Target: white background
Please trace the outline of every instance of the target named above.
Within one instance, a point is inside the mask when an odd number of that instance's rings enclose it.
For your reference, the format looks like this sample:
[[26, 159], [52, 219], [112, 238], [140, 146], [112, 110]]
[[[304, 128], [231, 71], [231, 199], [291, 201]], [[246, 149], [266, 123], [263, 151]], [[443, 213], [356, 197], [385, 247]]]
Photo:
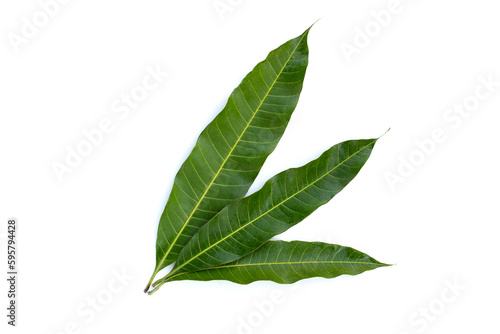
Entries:
[[[0, 178], [1, 260], [5, 269], [5, 228], [8, 217], [19, 219], [19, 325], [14, 329], [5, 325], [6, 281], [0, 280], [2, 332], [15, 333], [280, 333], [497, 333], [499, 329], [498, 211], [499, 161], [495, 141], [499, 125], [500, 86], [460, 123], [443, 118], [454, 105], [472, 101], [481, 76], [500, 82], [499, 4], [490, 0], [461, 1], [401, 0], [399, 12], [364, 45], [348, 60], [340, 46], [353, 45], [358, 29], [377, 28], [371, 12], [388, 9], [389, 0], [331, 1], [225, 1], [232, 9], [219, 15], [212, 0], [180, 1], [68, 1], [48, 22], [16, 49], [11, 42], [13, 34], [22, 35], [23, 17], [31, 21], [41, 8], [37, 0], [1, 1], [0, 85]], [[164, 285], [156, 295], [148, 296], [142, 292], [154, 267], [157, 224], [177, 170], [190, 151], [200, 131], [215, 116], [244, 75], [271, 50], [299, 34], [320, 17], [309, 36], [310, 62], [301, 99], [287, 130], [275, 152], [270, 156], [251, 191], [255, 191], [271, 176], [284, 169], [305, 163], [330, 146], [346, 139], [378, 137], [391, 126], [392, 130], [380, 140], [362, 172], [339, 196], [278, 238], [288, 240], [316, 240], [351, 246], [395, 266], [330, 280], [314, 278], [292, 287], [265, 282], [242, 286], [227, 282], [177, 282]], [[51, 165], [65, 162], [68, 146], [74, 149], [85, 138], [82, 131], [94, 129], [108, 117], [115, 127], [93, 151], [59, 181]], [[142, 83], [147, 67], [170, 72], [161, 84], [123, 120], [111, 108], [112, 103]], [[429, 139], [437, 128], [447, 137], [423, 158], [415, 141]], [[392, 188], [386, 175], [397, 175], [402, 160], [411, 159], [420, 163]], [[267, 305], [273, 292], [283, 296], [265, 315], [254, 303]], [[88, 301], [98, 297], [107, 304], [92, 312]], [[114, 282], [114, 274], [125, 271], [128, 278], [122, 283]], [[448, 287], [451, 283], [462, 286], [455, 294]]]

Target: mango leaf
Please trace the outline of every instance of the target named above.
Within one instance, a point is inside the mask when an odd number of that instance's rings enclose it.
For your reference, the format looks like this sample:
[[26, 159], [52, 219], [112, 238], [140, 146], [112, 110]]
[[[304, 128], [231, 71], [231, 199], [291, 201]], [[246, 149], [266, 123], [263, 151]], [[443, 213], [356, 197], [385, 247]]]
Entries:
[[301, 167], [289, 169], [280, 173], [268, 180], [260, 190], [247, 197], [232, 202], [200, 229], [181, 251], [173, 269], [164, 279], [168, 279], [179, 273], [199, 271], [235, 261], [252, 252], [274, 236], [283, 232], [301, 221], [319, 207], [326, 203], [345, 187], [358, 173], [369, 157], [377, 139], [347, 141], [336, 145], [326, 151], [317, 159]]
[[156, 248], [156, 267], [146, 290], [147, 291], [157, 272], [175, 261], [180, 251], [196, 231], [230, 202], [245, 195], [258, 174], [267, 157], [275, 148], [283, 134], [298, 101], [308, 63], [308, 53], [307, 38], [310, 27], [301, 35], [285, 43], [273, 51], [248, 74], [231, 94], [225, 107], [201, 133], [194, 148], [176, 175], [172, 190], [159, 223]]
[[[278, 283], [293, 283], [300, 280], [313, 277], [333, 278], [342, 275], [356, 275], [366, 271], [386, 266], [387, 264], [381, 263], [366, 254], [349, 247], [318, 242], [290, 241], [268, 241], [261, 247], [249, 254], [236, 261], [216, 267], [193, 272], [178, 273], [163, 281], [162, 284], [170, 281], [189, 280], [205, 281], [216, 280], [227, 280], [240, 284], [248, 284], [260, 280], [272, 281]], [[149, 293], [151, 294], [157, 290], [159, 286]]]

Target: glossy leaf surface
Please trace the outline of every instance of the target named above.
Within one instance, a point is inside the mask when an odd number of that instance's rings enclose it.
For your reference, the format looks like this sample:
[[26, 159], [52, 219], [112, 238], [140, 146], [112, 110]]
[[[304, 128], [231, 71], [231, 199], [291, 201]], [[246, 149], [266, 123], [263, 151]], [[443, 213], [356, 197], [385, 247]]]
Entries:
[[172, 190], [159, 223], [156, 248], [156, 267], [151, 281], [158, 271], [175, 261], [180, 251], [196, 231], [230, 202], [246, 194], [268, 156], [275, 148], [283, 134], [298, 101], [308, 63], [308, 52], [307, 41], [308, 29], [301, 35], [285, 43], [273, 51], [248, 74], [231, 94], [225, 107], [201, 133], [194, 148], [176, 175]]

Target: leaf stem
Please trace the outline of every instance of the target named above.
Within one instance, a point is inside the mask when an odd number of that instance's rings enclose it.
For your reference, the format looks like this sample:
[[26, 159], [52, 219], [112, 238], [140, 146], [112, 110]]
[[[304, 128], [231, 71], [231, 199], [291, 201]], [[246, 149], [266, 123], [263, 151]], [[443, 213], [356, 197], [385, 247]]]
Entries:
[[148, 291], [154, 279], [154, 278], [158, 272], [158, 271], [156, 268], [154, 272], [153, 273], [153, 274], [150, 279], [145, 289], [144, 288], [144, 293], [148, 293]]
[[166, 278], [163, 278], [159, 284], [152, 290], [146, 293], [148, 293], [148, 295], [151, 295], [155, 293], [161, 286], [167, 282], [168, 282], [169, 279], [165, 277]]

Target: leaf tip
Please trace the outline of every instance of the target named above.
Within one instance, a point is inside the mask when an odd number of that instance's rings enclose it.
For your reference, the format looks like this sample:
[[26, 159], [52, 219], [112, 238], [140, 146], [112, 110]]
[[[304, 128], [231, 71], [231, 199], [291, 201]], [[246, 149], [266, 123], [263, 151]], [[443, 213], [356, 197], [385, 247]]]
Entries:
[[310, 30], [320, 19], [320, 18], [316, 20], [313, 24], [308, 27], [304, 33], [306, 35], [308, 34]]
[[379, 268], [382, 267], [390, 267], [395, 265], [397, 264], [390, 264], [381, 262], [374, 259], [374, 260], [376, 263], [376, 264]]
[[381, 136], [376, 139], [380, 139], [381, 138], [391, 130], [391, 128], [388, 128]]
[[318, 18], [311, 26], [311, 27], [315, 25], [320, 19], [321, 21], [321, 18]]

